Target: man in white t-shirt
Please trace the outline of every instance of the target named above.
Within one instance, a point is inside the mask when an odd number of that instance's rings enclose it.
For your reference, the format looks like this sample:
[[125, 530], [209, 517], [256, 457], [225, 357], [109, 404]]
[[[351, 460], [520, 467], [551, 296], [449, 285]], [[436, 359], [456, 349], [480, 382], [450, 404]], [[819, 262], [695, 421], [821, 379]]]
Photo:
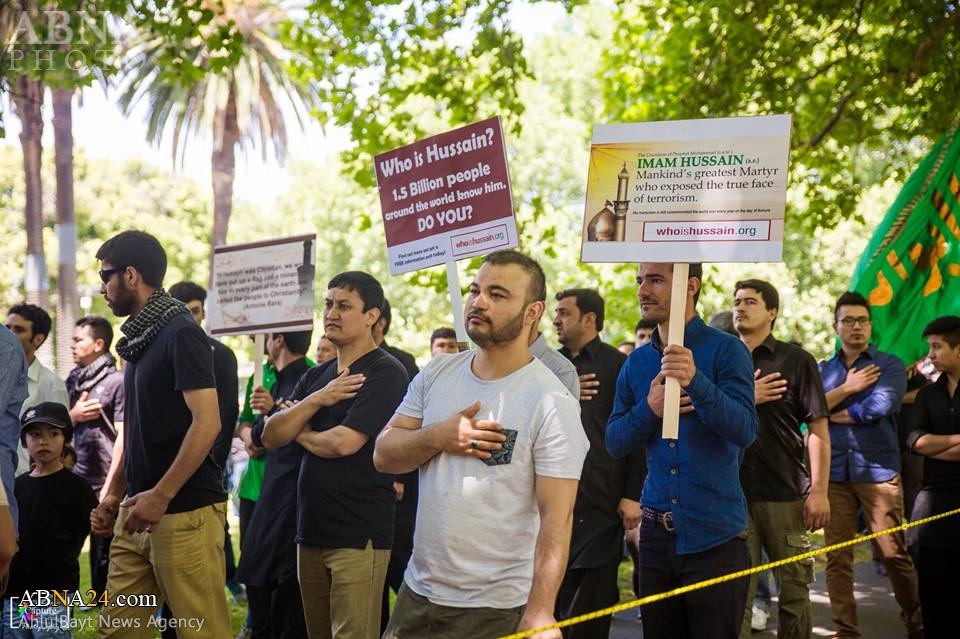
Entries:
[[[415, 531], [414, 550], [384, 638], [481, 639], [552, 625], [555, 598], [566, 567], [577, 486], [588, 445], [580, 423], [578, 402], [528, 348], [529, 327], [542, 314], [545, 284], [542, 270], [533, 259], [510, 249], [488, 254], [470, 286], [465, 306], [466, 329], [478, 350], [435, 357], [411, 383], [407, 395], [378, 439], [373, 460], [380, 472], [401, 473], [420, 468], [420, 503]], [[561, 636], [555, 628], [535, 636], [543, 639]]]

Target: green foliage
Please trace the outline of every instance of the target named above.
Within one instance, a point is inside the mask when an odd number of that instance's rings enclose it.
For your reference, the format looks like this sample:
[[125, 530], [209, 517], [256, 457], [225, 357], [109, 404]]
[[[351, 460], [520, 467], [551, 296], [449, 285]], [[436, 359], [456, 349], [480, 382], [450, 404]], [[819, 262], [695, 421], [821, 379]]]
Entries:
[[633, 0], [617, 4], [612, 20], [617, 26], [606, 52], [604, 93], [609, 115], [613, 120], [640, 121], [776, 113], [793, 113], [792, 183], [806, 203], [800, 214], [788, 215], [788, 224], [810, 235], [818, 228], [831, 228], [853, 214], [864, 187], [907, 172], [911, 158], [904, 144], [919, 135], [936, 140], [959, 116], [953, 90], [960, 82], [956, 53], [960, 48], [960, 11], [955, 3], [882, 1], [861, 3], [752, 1], [725, 0], [709, 3], [668, 3], [652, 0]]
[[[133, 20], [140, 29], [123, 49], [123, 68], [120, 74], [118, 102], [128, 114], [140, 101], [147, 104], [147, 139], [158, 146], [164, 135], [171, 135], [174, 160], [182, 160], [188, 138], [200, 134], [212, 137], [216, 145], [228, 143], [226, 118], [235, 118], [239, 136], [238, 147], [259, 148], [265, 160], [270, 149], [281, 163], [285, 158], [288, 135], [286, 122], [292, 115], [302, 125], [311, 110], [319, 106], [316, 83], [307, 78], [297, 79], [287, 73], [287, 64], [294, 60], [278, 37], [289, 28], [290, 17], [279, 4], [270, 2], [224, 2], [222, 6], [204, 2], [201, 8], [190, 9], [180, 5], [171, 16], [158, 17], [156, 24], [143, 20], [135, 12]], [[220, 7], [215, 13], [210, 6]]]
[[126, 3], [115, 0], [107, 0], [94, 3], [84, 0], [62, 0], [47, 3], [28, 0], [0, 3], [0, 88], [5, 88], [10, 78], [26, 75], [52, 88], [77, 88], [91, 85], [96, 78], [105, 79], [114, 71], [113, 52], [115, 41], [112, 12], [124, 11]]
[[[113, 315], [100, 296], [95, 253], [104, 241], [121, 230], [142, 229], [156, 235], [167, 251], [169, 265], [166, 282], [190, 279], [205, 283], [207, 275], [207, 253], [209, 249], [209, 209], [205, 199], [191, 181], [177, 178], [137, 161], [88, 160], [81, 152], [75, 156], [75, 202], [78, 243], [76, 259], [79, 292], [93, 297], [92, 312], [107, 317]], [[0, 283], [0, 302], [11, 305], [23, 299], [23, 257], [25, 253], [25, 235], [23, 227], [23, 181], [19, 153], [7, 144], [0, 147]], [[43, 232], [49, 271], [52, 275], [51, 290], [57, 291], [57, 245], [52, 212], [44, 217]], [[48, 164], [44, 178], [44, 201], [53, 202], [53, 167]], [[52, 205], [44, 208], [48, 212], [53, 210]]]

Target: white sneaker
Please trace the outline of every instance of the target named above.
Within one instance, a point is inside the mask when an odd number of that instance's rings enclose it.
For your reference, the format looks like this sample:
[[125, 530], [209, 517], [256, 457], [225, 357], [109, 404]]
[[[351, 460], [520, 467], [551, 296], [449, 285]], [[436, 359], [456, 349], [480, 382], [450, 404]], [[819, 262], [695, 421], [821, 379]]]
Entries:
[[752, 610], [751, 627], [752, 631], [765, 631], [769, 617], [769, 613], [758, 606], [753, 606]]

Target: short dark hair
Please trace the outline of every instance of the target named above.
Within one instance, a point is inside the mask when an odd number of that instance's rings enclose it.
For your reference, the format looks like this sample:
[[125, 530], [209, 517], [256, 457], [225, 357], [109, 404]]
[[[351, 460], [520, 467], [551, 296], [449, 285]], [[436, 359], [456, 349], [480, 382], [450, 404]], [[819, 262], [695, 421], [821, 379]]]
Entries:
[[867, 310], [868, 318], [871, 315], [869, 303], [863, 295], [854, 291], [848, 291], [844, 293], [837, 299], [834, 310], [834, 315], [835, 321], [839, 320], [838, 315], [840, 307], [845, 306], [864, 306]]
[[385, 301], [383, 289], [378, 280], [368, 273], [360, 271], [346, 271], [336, 275], [328, 282], [327, 289], [342, 288], [358, 293], [364, 305], [362, 311], [366, 312], [372, 309], [377, 309], [382, 315]]
[[9, 308], [8, 315], [15, 314], [20, 316], [32, 323], [31, 332], [32, 330], [31, 338], [37, 335], [49, 336], [52, 325], [52, 321], [50, 315], [42, 308], [34, 304], [22, 303]]
[[449, 327], [441, 327], [436, 329], [431, 333], [430, 340], [430, 345], [432, 346], [436, 339], [456, 339], [456, 333], [454, 329]]
[[113, 330], [111, 325], [108, 320], [100, 316], [86, 316], [77, 320], [75, 326], [78, 327], [88, 326], [93, 338], [103, 340], [105, 348], [109, 352], [113, 338]]
[[274, 336], [278, 334], [283, 336], [287, 349], [291, 352], [298, 355], [306, 355], [309, 350], [313, 332], [312, 329], [305, 331], [297, 331], [278, 333], [274, 333]]
[[723, 311], [719, 311], [710, 317], [708, 324], [712, 327], [738, 337], [739, 335], [735, 328], [733, 320], [733, 315], [732, 311], [727, 310]]
[[597, 290], [584, 288], [576, 288], [560, 291], [555, 296], [555, 300], [560, 301], [568, 297], [573, 297], [581, 316], [587, 313], [594, 313], [596, 318], [596, 328], [599, 332], [603, 328], [605, 309], [605, 303], [604, 299]]
[[634, 328], [634, 334], [641, 329], [651, 329], [657, 328], [658, 325], [656, 321], [652, 320], [643, 319], [641, 318], [636, 324]]
[[529, 276], [531, 280], [527, 294], [526, 303], [546, 300], [546, 290], [545, 277], [541, 266], [531, 257], [512, 249], [503, 249], [491, 253], [485, 256], [482, 263], [497, 266], [513, 264], [520, 266]]
[[697, 278], [700, 284], [693, 298], [695, 307], [698, 302], [703, 286], [703, 267], [702, 263], [689, 263], [688, 278]]
[[780, 300], [778, 291], [773, 285], [766, 281], [758, 279], [746, 279], [735, 282], [735, 291], [746, 289], [750, 289], [759, 293], [767, 309], [780, 309]]
[[145, 232], [137, 230], [131, 230], [122, 232], [108, 239], [98, 250], [95, 256], [97, 260], [109, 262], [113, 267], [120, 269], [130, 266], [138, 271], [147, 285], [159, 288], [162, 284], [167, 266], [166, 254], [163, 248], [155, 237]]
[[954, 348], [960, 345], [960, 317], [951, 315], [938, 317], [927, 324], [923, 331], [922, 336], [925, 338], [931, 335], [941, 335], [950, 347]]
[[383, 321], [383, 334], [385, 337], [388, 333], [390, 326], [392, 322], [392, 314], [389, 302], [385, 297], [383, 301], [383, 306], [381, 310], [381, 318]]
[[170, 286], [168, 293], [175, 299], [179, 300], [185, 304], [192, 301], [197, 300], [204, 304], [208, 295], [206, 289], [191, 281], [181, 281]]

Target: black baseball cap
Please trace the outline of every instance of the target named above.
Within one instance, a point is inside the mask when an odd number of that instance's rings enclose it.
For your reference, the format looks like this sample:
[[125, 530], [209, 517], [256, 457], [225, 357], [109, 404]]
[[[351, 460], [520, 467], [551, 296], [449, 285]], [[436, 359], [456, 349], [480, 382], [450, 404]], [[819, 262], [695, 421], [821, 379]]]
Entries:
[[38, 423], [45, 423], [63, 430], [64, 440], [68, 441], [72, 438], [73, 426], [67, 408], [58, 402], [42, 402], [27, 409], [21, 418], [21, 428], [20, 435], [21, 443], [25, 446], [26, 432], [31, 425]]

